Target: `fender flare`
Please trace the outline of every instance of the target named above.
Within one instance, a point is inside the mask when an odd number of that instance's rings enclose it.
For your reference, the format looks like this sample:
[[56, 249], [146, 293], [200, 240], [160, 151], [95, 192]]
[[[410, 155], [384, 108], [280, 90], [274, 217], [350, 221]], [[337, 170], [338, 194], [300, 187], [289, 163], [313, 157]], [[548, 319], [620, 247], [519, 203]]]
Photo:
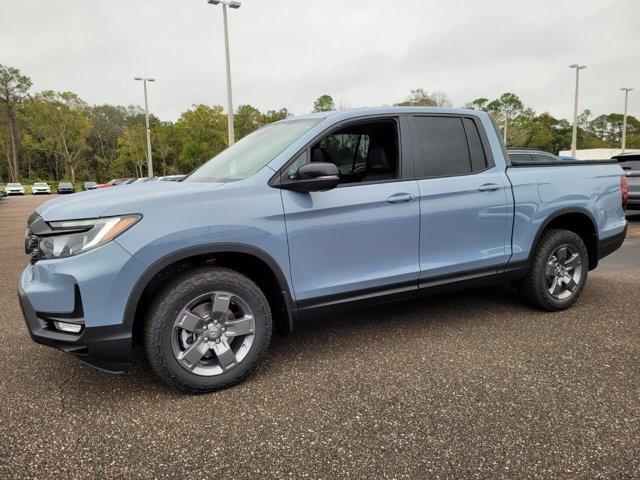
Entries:
[[[535, 235], [527, 258], [527, 264], [530, 266], [531, 258], [539, 241], [542, 234], [553, 220], [565, 214], [581, 214], [586, 216], [590, 221], [595, 232], [594, 247], [596, 251], [595, 259], [590, 259], [590, 270], [597, 266], [598, 259], [598, 255], [597, 251], [598, 247], [598, 230], [597, 223], [592, 213], [584, 207], [575, 206], [573, 207], [567, 207], [559, 209], [548, 215], [546, 219], [542, 222]], [[592, 268], [591, 266], [591, 262], [594, 262]]]
[[278, 287], [283, 296], [287, 311], [289, 331], [292, 331], [298, 313], [296, 303], [292, 298], [288, 282], [280, 267], [273, 257], [263, 250], [253, 246], [237, 243], [216, 243], [189, 247], [173, 252], [157, 260], [149, 266], [137, 281], [128, 298], [124, 314], [123, 323], [132, 329], [136, 313], [142, 294], [154, 276], [164, 268], [176, 262], [194, 256], [221, 253], [239, 253], [251, 255], [263, 261], [272, 271], [278, 282]]

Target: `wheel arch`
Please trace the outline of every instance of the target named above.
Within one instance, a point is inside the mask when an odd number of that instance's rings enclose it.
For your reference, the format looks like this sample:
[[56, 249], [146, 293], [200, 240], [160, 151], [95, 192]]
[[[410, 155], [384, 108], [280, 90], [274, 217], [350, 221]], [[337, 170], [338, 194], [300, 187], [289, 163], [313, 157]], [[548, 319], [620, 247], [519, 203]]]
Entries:
[[[131, 328], [134, 340], [139, 338], [139, 331], [143, 321], [141, 317], [146, 307], [147, 293], [151, 296], [158, 290], [148, 292], [159, 275], [175, 266], [184, 265], [191, 261], [198, 265], [207, 264], [222, 266], [234, 269], [246, 275], [241, 269], [234, 268], [231, 258], [250, 260], [261, 263], [274, 278], [278, 286], [272, 293], [279, 293], [282, 298], [282, 312], [272, 311], [275, 320], [280, 315], [279, 325], [275, 325], [281, 334], [287, 334], [292, 331], [297, 314], [297, 309], [286, 278], [282, 270], [273, 257], [266, 252], [254, 246], [232, 243], [219, 243], [190, 247], [173, 252], [157, 260], [145, 270], [144, 274], [137, 281], [129, 296], [125, 309], [123, 323]], [[274, 305], [267, 292], [266, 293], [273, 310]]]
[[589, 270], [596, 268], [598, 264], [598, 234], [597, 223], [593, 215], [588, 209], [580, 207], [567, 207], [555, 211], [547, 217], [537, 230], [528, 257], [528, 264], [529, 264], [543, 234], [548, 230], [552, 228], [558, 228], [568, 230], [577, 234], [583, 239], [589, 255]]

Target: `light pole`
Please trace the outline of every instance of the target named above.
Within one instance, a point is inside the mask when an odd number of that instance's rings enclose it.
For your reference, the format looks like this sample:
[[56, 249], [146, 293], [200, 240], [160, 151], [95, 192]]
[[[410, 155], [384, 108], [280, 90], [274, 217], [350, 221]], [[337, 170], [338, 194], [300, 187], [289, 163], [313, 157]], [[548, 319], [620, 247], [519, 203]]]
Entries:
[[577, 146], [577, 127], [578, 105], [579, 81], [579, 71], [586, 68], [586, 65], [573, 64], [568, 67], [576, 69], [575, 92], [574, 107], [573, 128], [572, 137], [571, 152], [571, 156], [575, 157]]
[[134, 77], [136, 81], [143, 81], [144, 88], [145, 108], [146, 133], [147, 145], [148, 178], [154, 177], [153, 176], [152, 151], [149, 120], [149, 114], [147, 92], [147, 82], [153, 82], [156, 80], [153, 78]]
[[621, 153], [624, 153], [626, 148], [626, 137], [627, 123], [628, 101], [628, 96], [629, 92], [633, 90], [633, 88], [624, 87], [620, 89], [625, 92], [624, 114], [623, 117], [622, 144], [621, 147]]
[[229, 146], [233, 145], [235, 141], [234, 134], [234, 126], [232, 94], [231, 71], [230, 64], [229, 41], [227, 15], [227, 7], [237, 9], [241, 7], [241, 2], [234, 0], [208, 0], [208, 3], [215, 5], [222, 4], [223, 8], [223, 18], [225, 43], [226, 65], [227, 91], [228, 126], [228, 142]]

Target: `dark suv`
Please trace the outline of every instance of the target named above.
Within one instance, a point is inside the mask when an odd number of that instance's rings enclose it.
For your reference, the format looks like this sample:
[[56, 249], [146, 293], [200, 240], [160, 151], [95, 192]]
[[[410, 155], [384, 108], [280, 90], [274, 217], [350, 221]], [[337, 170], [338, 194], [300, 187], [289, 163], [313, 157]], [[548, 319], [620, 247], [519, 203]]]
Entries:
[[640, 210], [640, 152], [618, 154], [616, 157], [612, 157], [617, 160], [622, 168], [628, 181], [628, 195], [627, 210]]

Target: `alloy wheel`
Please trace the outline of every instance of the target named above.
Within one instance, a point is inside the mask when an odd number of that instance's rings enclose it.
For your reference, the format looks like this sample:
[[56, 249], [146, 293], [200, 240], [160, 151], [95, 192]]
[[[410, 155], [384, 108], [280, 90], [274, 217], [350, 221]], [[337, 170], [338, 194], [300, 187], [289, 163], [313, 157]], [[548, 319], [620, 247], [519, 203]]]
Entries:
[[214, 376], [227, 372], [239, 364], [249, 352], [255, 336], [255, 321], [253, 313], [247, 302], [237, 295], [228, 292], [214, 291], [197, 297], [191, 301], [180, 311], [173, 324], [171, 341], [172, 351], [179, 364], [188, 371], [201, 376]]
[[582, 273], [582, 261], [577, 248], [570, 244], [563, 244], [554, 250], [547, 262], [545, 281], [547, 290], [552, 297], [559, 300], [563, 300], [569, 298], [577, 289], [581, 279]]

